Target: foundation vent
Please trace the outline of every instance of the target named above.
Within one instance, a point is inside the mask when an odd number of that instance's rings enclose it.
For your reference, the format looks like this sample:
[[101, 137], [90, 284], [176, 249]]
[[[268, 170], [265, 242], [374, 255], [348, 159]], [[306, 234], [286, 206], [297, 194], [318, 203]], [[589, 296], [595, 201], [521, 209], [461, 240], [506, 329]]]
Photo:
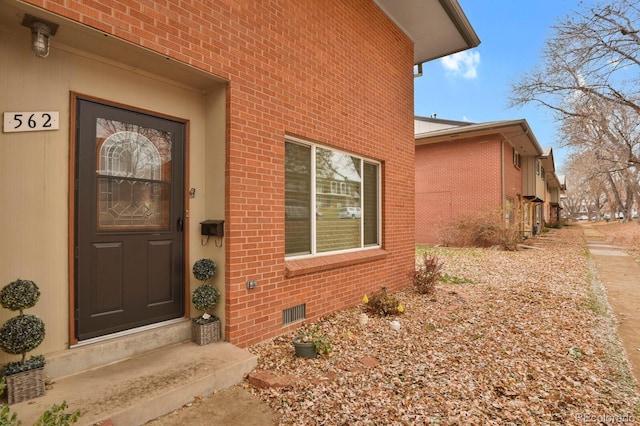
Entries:
[[290, 308], [284, 309], [282, 312], [282, 320], [283, 326], [303, 319], [306, 317], [306, 304], [299, 304], [301, 305], [294, 306]]

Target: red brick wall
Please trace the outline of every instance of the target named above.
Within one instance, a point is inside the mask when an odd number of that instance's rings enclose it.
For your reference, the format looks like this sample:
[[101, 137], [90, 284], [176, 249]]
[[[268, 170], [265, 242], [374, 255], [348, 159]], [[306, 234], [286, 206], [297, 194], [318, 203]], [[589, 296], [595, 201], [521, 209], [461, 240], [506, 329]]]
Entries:
[[499, 208], [502, 202], [501, 175], [501, 140], [499, 134], [470, 138], [416, 146], [415, 164], [416, 172], [416, 227], [416, 243], [434, 244], [439, 242], [439, 233], [443, 232], [447, 225], [466, 215], [473, 214], [489, 209]]
[[[30, 3], [228, 79], [226, 235], [226, 337], [242, 347], [286, 332], [281, 323], [281, 309], [306, 302], [308, 320], [359, 303], [363, 294], [384, 285], [393, 290], [409, 284], [408, 273], [413, 267], [414, 241], [414, 210], [413, 67], [413, 45], [372, 1], [336, 0], [212, 1], [124, 0], [71, 2], [67, 0], [27, 0]], [[286, 132], [382, 161], [383, 183], [383, 247], [387, 254], [373, 260], [291, 278], [285, 277], [284, 238], [284, 137]], [[246, 290], [246, 279], [258, 279], [258, 289]]]

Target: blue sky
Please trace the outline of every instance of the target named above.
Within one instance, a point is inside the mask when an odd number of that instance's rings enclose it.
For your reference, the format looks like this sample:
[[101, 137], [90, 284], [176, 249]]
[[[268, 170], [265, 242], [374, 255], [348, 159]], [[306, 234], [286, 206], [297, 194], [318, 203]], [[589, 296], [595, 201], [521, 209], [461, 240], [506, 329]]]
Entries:
[[508, 108], [511, 83], [521, 80], [522, 75], [538, 64], [542, 64], [541, 54], [545, 41], [552, 33], [550, 26], [570, 13], [579, 9], [579, 4], [595, 2], [576, 0], [536, 0], [528, 2], [509, 0], [457, 0], [482, 42], [478, 47], [452, 56], [426, 63], [423, 68], [424, 76], [415, 79], [415, 115], [430, 116], [435, 113], [438, 118], [465, 121], [480, 122], [526, 118], [542, 148], [552, 146], [558, 175], [569, 152], [560, 146], [555, 122], [550, 111], [532, 104], [519, 108]]

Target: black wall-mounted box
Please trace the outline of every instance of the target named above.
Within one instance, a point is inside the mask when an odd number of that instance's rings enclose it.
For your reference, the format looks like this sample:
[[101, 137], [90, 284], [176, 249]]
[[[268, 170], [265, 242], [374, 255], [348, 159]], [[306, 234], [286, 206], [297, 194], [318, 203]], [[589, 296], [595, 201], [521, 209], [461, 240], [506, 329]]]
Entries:
[[201, 235], [205, 235], [219, 237], [224, 237], [224, 220], [204, 220], [206, 221], [200, 222], [201, 226]]

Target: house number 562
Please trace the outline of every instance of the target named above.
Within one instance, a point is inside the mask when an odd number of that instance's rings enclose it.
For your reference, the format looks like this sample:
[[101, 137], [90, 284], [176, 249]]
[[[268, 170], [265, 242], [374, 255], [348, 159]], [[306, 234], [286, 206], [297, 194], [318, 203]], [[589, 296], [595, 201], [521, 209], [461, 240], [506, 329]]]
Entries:
[[4, 116], [3, 133], [13, 132], [38, 131], [55, 130], [59, 129], [59, 112], [55, 111], [41, 111], [39, 112], [4, 112]]

